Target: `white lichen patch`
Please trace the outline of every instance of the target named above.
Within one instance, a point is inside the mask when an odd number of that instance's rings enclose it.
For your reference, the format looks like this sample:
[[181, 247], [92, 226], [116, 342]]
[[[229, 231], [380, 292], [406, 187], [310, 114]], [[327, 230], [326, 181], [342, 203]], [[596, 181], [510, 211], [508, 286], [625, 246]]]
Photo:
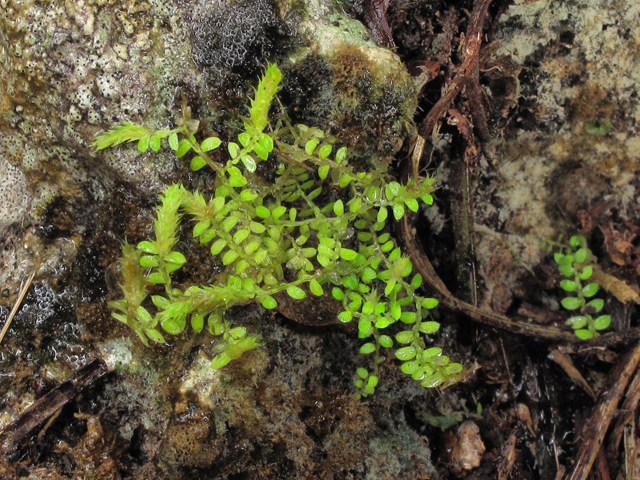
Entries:
[[[631, 198], [625, 186], [635, 182], [640, 166], [640, 100], [636, 94], [640, 89], [640, 31], [637, 27], [640, 5], [636, 0], [613, 2], [601, 0], [581, 0], [573, 2], [551, 2], [545, 0], [528, 4], [521, 0], [504, 15], [498, 36], [505, 52], [514, 52], [514, 60], [524, 62], [537, 52], [530, 75], [535, 75], [536, 88], [535, 97], [525, 100], [535, 103], [534, 116], [553, 130], [551, 135], [533, 135], [522, 133], [513, 141], [535, 155], [522, 157], [522, 148], [507, 148], [517, 156], [505, 158], [506, 172], [512, 176], [513, 163], [528, 171], [527, 188], [513, 198], [513, 209], [525, 215], [536, 203], [553, 201], [544, 185], [554, 167], [569, 164], [583, 165], [610, 183], [613, 195], [623, 199], [623, 210]], [[594, 122], [610, 122], [613, 128], [606, 135], [588, 134], [585, 126]], [[550, 166], [543, 171], [529, 171], [541, 164]], [[528, 197], [526, 203], [517, 199]]]
[[24, 174], [16, 167], [12, 165], [4, 158], [0, 155], [0, 232], [12, 223], [19, 222], [25, 215], [29, 206], [31, 196], [27, 188], [27, 183]]
[[100, 351], [101, 357], [109, 370], [113, 370], [117, 368], [131, 368], [134, 364], [133, 360], [134, 358], [132, 341], [132, 337], [126, 337], [122, 338], [116, 338], [102, 343], [98, 345], [98, 350]]
[[213, 410], [215, 407], [213, 400], [215, 392], [218, 388], [222, 371], [219, 369], [214, 370], [211, 366], [211, 358], [201, 351], [185, 376], [179, 388], [179, 392], [184, 395], [188, 392], [193, 392], [198, 398], [201, 404], [207, 406]]

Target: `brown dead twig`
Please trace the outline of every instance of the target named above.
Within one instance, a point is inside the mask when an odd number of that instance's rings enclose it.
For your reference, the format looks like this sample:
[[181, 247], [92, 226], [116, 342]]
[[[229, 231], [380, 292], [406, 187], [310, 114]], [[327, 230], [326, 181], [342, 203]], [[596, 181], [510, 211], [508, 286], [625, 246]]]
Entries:
[[20, 306], [32, 282], [38, 268], [34, 268], [33, 272], [31, 273], [22, 287], [20, 292], [9, 315], [6, 320], [4, 325], [0, 333], [0, 345], [4, 337], [10, 326], [12, 321]]
[[[478, 0], [474, 5], [467, 30], [463, 41], [462, 48], [464, 59], [451, 83], [445, 87], [445, 91], [424, 119], [419, 129], [421, 136], [428, 137], [433, 135], [437, 122], [449, 107], [463, 86], [474, 81], [474, 71], [477, 77], [477, 66], [482, 38], [482, 30], [491, 0]], [[477, 127], [486, 126], [486, 117], [480, 101], [479, 110], [483, 113], [472, 115]], [[472, 104], [472, 111], [476, 111]]]
[[632, 421], [637, 408], [640, 403], [640, 371], [636, 371], [634, 378], [627, 392], [626, 397], [621, 409], [619, 409], [619, 416], [610, 436], [607, 451], [607, 455], [610, 463], [616, 463], [617, 454], [625, 429]]
[[625, 390], [631, 376], [640, 362], [640, 342], [631, 351], [624, 355], [610, 374], [598, 397], [598, 402], [591, 416], [583, 429], [583, 439], [578, 455], [578, 459], [569, 480], [586, 480], [598, 453], [601, 449], [603, 440], [617, 406]]
[[0, 434], [0, 453], [6, 456], [11, 456], [23, 441], [42, 424], [51, 417], [83, 390], [92, 384], [108, 372], [106, 364], [100, 359], [96, 359], [78, 371], [68, 380], [62, 383], [42, 397], [29, 407], [11, 424]]
[[552, 349], [550, 352], [548, 357], [559, 365], [564, 370], [566, 374], [582, 387], [585, 392], [596, 402], [596, 396], [591, 387], [579, 371], [574, 365], [570, 358], [562, 353], [557, 349]]
[[580, 341], [573, 333], [564, 331], [559, 328], [512, 320], [507, 317], [491, 311], [482, 310], [455, 297], [440, 279], [421, 246], [416, 239], [415, 230], [409, 226], [409, 218], [405, 215], [399, 222], [400, 239], [415, 268], [421, 275], [427, 287], [434, 292], [442, 304], [469, 317], [477, 322], [514, 333], [560, 342], [574, 343]]

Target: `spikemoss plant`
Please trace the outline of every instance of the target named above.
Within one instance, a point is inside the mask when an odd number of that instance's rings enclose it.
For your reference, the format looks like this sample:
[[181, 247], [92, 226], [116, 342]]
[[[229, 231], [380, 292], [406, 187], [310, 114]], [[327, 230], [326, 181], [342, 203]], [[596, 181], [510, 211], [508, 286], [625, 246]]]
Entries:
[[561, 301], [563, 307], [578, 314], [567, 319], [567, 325], [571, 326], [578, 337], [584, 340], [599, 336], [599, 332], [609, 327], [611, 320], [610, 315], [601, 315], [595, 318], [591, 315], [601, 313], [605, 302], [598, 298], [587, 300], [596, 295], [600, 286], [596, 283], [587, 283], [593, 274], [594, 255], [588, 247], [584, 236], [577, 235], [570, 238], [570, 247], [561, 249], [561, 251], [554, 254], [554, 259], [558, 265], [560, 271], [566, 278], [561, 281], [560, 285], [563, 290], [570, 294]]
[[[284, 111], [271, 123], [268, 115], [282, 77], [277, 65], [270, 65], [259, 83], [237, 142], [227, 143], [228, 161], [219, 164], [207, 154], [223, 144], [217, 136], [197, 140], [199, 121], [191, 119], [186, 108], [176, 129], [155, 131], [128, 121], [98, 136], [93, 144], [97, 150], [136, 140], [140, 151], [159, 150], [165, 142], [180, 157], [191, 154], [191, 169], [211, 168], [215, 173], [214, 193], [208, 196], [176, 184], [166, 187], [154, 222], [154, 238], [123, 248], [122, 299], [110, 303], [114, 317], [130, 326], [143, 341], [165, 342], [163, 331], [174, 336], [184, 331], [188, 322], [197, 333], [203, 329], [222, 338], [220, 353], [212, 360], [212, 367], [219, 368], [259, 345], [259, 336], [249, 334], [245, 327], [231, 325], [224, 315], [229, 306], [255, 300], [268, 310], [277, 308], [276, 294], [283, 291], [296, 300], [311, 296], [331, 295], [344, 306], [337, 318], [342, 322], [358, 321], [358, 336], [365, 341], [359, 352], [370, 357], [370, 367], [357, 369], [358, 396], [372, 395], [378, 382], [379, 367], [389, 349], [394, 349], [402, 370], [425, 387], [435, 387], [463, 369], [459, 363], [452, 363], [439, 347], [427, 348], [424, 336], [436, 332], [440, 325], [431, 319], [430, 312], [439, 302], [418, 295], [423, 280], [419, 274], [412, 275], [412, 263], [396, 245], [387, 228], [390, 218], [401, 219], [407, 210], [418, 211], [420, 201], [432, 204], [433, 178], [399, 184], [382, 171], [358, 171], [348, 163], [347, 148], [335, 148], [336, 139], [313, 127], [291, 124]], [[209, 246], [212, 255], [220, 257], [225, 269], [213, 284], [179, 289], [172, 282], [171, 274], [182, 267], [187, 259], [176, 249], [178, 225], [190, 223], [193, 236]], [[259, 173], [258, 164], [267, 160], [277, 165], [273, 179]], [[146, 301], [149, 284], [163, 285], [164, 291]]]

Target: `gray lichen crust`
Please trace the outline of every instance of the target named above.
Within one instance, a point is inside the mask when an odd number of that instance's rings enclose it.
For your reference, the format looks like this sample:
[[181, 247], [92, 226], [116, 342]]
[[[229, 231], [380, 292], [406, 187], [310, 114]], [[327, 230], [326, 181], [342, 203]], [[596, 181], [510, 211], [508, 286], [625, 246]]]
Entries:
[[30, 200], [30, 195], [27, 189], [27, 183], [24, 174], [16, 167], [8, 163], [4, 158], [0, 157], [0, 232], [13, 223], [20, 221], [25, 214], [28, 208]]

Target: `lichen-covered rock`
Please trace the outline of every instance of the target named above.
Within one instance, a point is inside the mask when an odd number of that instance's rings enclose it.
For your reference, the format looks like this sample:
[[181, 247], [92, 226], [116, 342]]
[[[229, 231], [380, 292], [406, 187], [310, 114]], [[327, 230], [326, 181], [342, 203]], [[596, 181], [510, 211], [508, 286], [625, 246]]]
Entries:
[[4, 158], [0, 157], [0, 171], [2, 174], [0, 177], [0, 232], [10, 225], [20, 220], [25, 214], [29, 205], [30, 199], [30, 194], [27, 188], [26, 178], [20, 169], [8, 163]]
[[[185, 174], [185, 162], [178, 162], [172, 153], [142, 153], [127, 147], [95, 153], [90, 146], [96, 133], [126, 119], [157, 128], [172, 127], [184, 101], [190, 106], [206, 132], [214, 131], [225, 137], [227, 128], [239, 127], [249, 91], [266, 61], [278, 61], [288, 80], [281, 93], [284, 104], [290, 104], [293, 119], [330, 130], [370, 165], [385, 167], [400, 146], [416, 106], [416, 91], [408, 74], [394, 53], [376, 46], [361, 23], [338, 14], [327, 0], [313, 0], [308, 3], [288, 0], [238, 0], [229, 2], [141, 0], [88, 0], [77, 2], [30, 0], [22, 2], [6, 0], [0, 12], [0, 157], [27, 180], [21, 199], [32, 196], [31, 209], [4, 218], [12, 222], [19, 216], [47, 232], [55, 231], [54, 239], [80, 234], [73, 243], [77, 249], [102, 226], [94, 218], [101, 205], [119, 202], [114, 196], [115, 187], [124, 181], [141, 188], [137, 194], [153, 198], [165, 184]], [[42, 265], [68, 265], [72, 258], [47, 259], [44, 246], [33, 243], [32, 253], [41, 255]], [[82, 228], [61, 230], [56, 223], [59, 214]], [[27, 269], [19, 267], [6, 275], [15, 282], [28, 274]]]
[[640, 168], [640, 99], [636, 93], [640, 88], [640, 32], [636, 26], [640, 5], [634, 0], [612, 3], [600, 0], [580, 0], [573, 2], [515, 2], [502, 17], [496, 35], [501, 47], [496, 54], [506, 54], [524, 67], [519, 75], [514, 76], [518, 106], [510, 136], [503, 144], [500, 175], [479, 190], [487, 201], [477, 203], [477, 218], [490, 219], [486, 222], [487, 230], [478, 232], [476, 250], [479, 269], [490, 292], [485, 298], [485, 306], [506, 312], [516, 297], [554, 309], [559, 309], [557, 298], [538, 287], [534, 297], [521, 287], [532, 282], [531, 271], [544, 260], [545, 250], [540, 246], [544, 240], [556, 240], [561, 232], [565, 239], [578, 229], [587, 232], [607, 218], [617, 217], [636, 225], [640, 220], [639, 172]]
[[[171, 128], [185, 103], [200, 121], [203, 136], [216, 132], [224, 141], [246, 113], [247, 99], [264, 63], [277, 62], [287, 78], [280, 96], [295, 122], [306, 122], [334, 133], [366, 165], [385, 168], [402, 143], [416, 107], [416, 89], [399, 59], [390, 51], [377, 47], [362, 24], [339, 14], [328, 0], [233, 0], [228, 2], [201, 0], [79, 0], [0, 0], [0, 172], [4, 182], [0, 190], [1, 208], [0, 225], [7, 226], [0, 271], [1, 303], [8, 307], [17, 296], [21, 280], [38, 267], [36, 279], [2, 346], [12, 353], [1, 358], [0, 365], [13, 381], [0, 389], [0, 403], [22, 407], [19, 396], [32, 401], [32, 376], [47, 378], [52, 386], [96, 354], [105, 358], [114, 371], [97, 390], [76, 398], [81, 412], [99, 419], [103, 428], [115, 435], [113, 460], [126, 478], [190, 478], [202, 468], [214, 478], [329, 478], [333, 475], [375, 478], [378, 473], [400, 479], [433, 474], [428, 447], [403, 417], [405, 400], [396, 400], [397, 392], [381, 393], [383, 409], [374, 413], [351, 393], [358, 339], [345, 332], [312, 333], [263, 315], [252, 327], [262, 335], [264, 345], [223, 370], [210, 370], [210, 359], [216, 344], [202, 345], [202, 338], [171, 337], [172, 344], [144, 349], [130, 331], [110, 317], [106, 302], [117, 282], [111, 278], [124, 240], [134, 243], [151, 235], [156, 196], [167, 183], [183, 180], [205, 190], [210, 176], [189, 173], [187, 164], [170, 153], [139, 152], [132, 144], [95, 153], [90, 146], [96, 133], [126, 119], [156, 128]], [[417, 394], [400, 375], [395, 378], [406, 399]], [[13, 421], [23, 408], [14, 408], [1, 423]], [[389, 425], [402, 425], [401, 432], [387, 431]], [[196, 255], [197, 245], [182, 245]], [[18, 468], [0, 462], [0, 470]], [[203, 276], [199, 265], [189, 273]], [[51, 364], [59, 374], [51, 378]], [[58, 421], [64, 426], [74, 418]], [[9, 309], [0, 307], [3, 318]]]

